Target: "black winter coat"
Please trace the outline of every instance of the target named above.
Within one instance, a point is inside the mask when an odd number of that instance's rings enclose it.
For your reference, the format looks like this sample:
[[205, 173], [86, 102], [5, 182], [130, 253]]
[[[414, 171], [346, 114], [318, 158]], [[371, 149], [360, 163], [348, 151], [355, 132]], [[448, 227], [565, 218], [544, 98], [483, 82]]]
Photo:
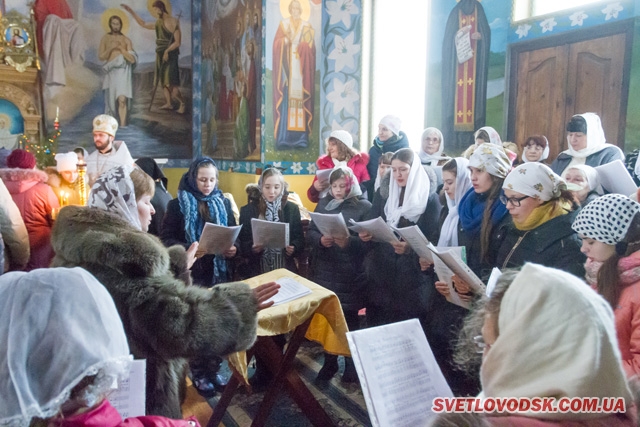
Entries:
[[585, 275], [584, 264], [587, 258], [580, 251], [581, 241], [571, 226], [577, 214], [577, 210], [549, 220], [531, 231], [519, 231], [514, 225], [501, 229], [500, 233], [506, 233], [497, 255], [496, 266], [501, 269], [522, 267], [527, 261], [558, 269], [571, 273], [582, 279]]
[[[185, 229], [185, 224], [184, 215], [180, 209], [179, 200], [176, 198], [168, 202], [166, 213], [164, 217], [160, 238], [166, 247], [178, 244], [188, 249], [190, 245], [187, 241]], [[194, 284], [201, 286], [208, 287], [212, 286], [214, 274], [214, 266], [213, 262], [215, 255], [208, 254], [198, 258], [191, 268], [191, 274]], [[237, 226], [235, 219], [229, 200], [225, 198], [224, 203], [227, 213], [227, 226]], [[227, 265], [228, 277], [222, 278], [216, 282], [229, 282], [232, 278], [231, 274], [232, 268], [229, 262]]]
[[[366, 283], [363, 263], [365, 243], [352, 231], [349, 240], [348, 246], [343, 249], [336, 244], [328, 248], [321, 245], [320, 240], [322, 235], [312, 220], [307, 233], [306, 239], [311, 251], [311, 280], [320, 285], [336, 293], [341, 303], [343, 311], [357, 311], [365, 306], [364, 294]], [[344, 201], [339, 207], [330, 211], [325, 208], [333, 198], [330, 194], [320, 200], [315, 210], [316, 213], [331, 214], [341, 214], [348, 225], [350, 220], [361, 221], [368, 215], [372, 204], [363, 198], [352, 198]]]
[[[252, 251], [253, 243], [253, 236], [251, 224], [251, 218], [261, 219], [259, 210], [258, 201], [261, 196], [257, 185], [248, 185], [246, 189], [250, 202], [240, 209], [240, 223], [242, 226], [239, 236], [240, 255], [247, 259], [248, 263], [247, 269], [244, 270], [242, 275], [248, 277], [253, 277], [263, 273], [261, 266], [262, 253], [256, 253]], [[280, 222], [289, 224], [289, 242], [295, 249], [291, 257], [284, 253], [285, 259], [285, 268], [293, 272], [297, 272], [297, 267], [295, 261], [295, 257], [299, 256], [304, 249], [304, 236], [299, 207], [294, 203], [287, 201], [288, 192], [282, 195], [281, 209], [279, 215]]]

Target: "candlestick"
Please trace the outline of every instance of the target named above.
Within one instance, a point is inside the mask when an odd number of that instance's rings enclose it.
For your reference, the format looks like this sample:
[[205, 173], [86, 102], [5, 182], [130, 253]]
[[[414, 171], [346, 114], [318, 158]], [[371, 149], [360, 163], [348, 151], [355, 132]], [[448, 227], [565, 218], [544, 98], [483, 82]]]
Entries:
[[59, 129], [59, 106], [56, 106], [56, 116], [54, 122], [54, 129], [57, 130]]

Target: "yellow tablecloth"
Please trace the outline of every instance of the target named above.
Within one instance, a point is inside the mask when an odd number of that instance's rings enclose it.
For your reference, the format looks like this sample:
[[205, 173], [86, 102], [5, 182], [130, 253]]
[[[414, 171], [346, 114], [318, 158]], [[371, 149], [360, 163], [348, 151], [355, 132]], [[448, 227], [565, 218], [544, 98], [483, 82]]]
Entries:
[[[313, 317], [305, 338], [321, 343], [326, 352], [339, 355], [349, 356], [350, 352], [346, 337], [348, 329], [339, 300], [334, 293], [286, 269], [279, 269], [243, 281], [255, 288], [261, 284], [271, 282], [286, 277], [292, 278], [311, 289], [312, 293], [296, 300], [260, 311], [258, 315], [258, 321], [257, 336], [270, 336], [282, 334], [292, 331], [307, 320], [311, 315]], [[246, 355], [245, 351], [232, 354], [228, 357], [229, 361], [233, 366], [246, 380], [248, 376]]]

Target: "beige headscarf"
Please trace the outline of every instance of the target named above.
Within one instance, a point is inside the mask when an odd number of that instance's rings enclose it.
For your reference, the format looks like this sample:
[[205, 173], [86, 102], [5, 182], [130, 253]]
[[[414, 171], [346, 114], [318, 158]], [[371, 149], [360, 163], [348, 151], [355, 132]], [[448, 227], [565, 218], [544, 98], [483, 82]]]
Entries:
[[560, 191], [567, 186], [565, 181], [548, 167], [542, 163], [536, 162], [530, 162], [519, 165], [508, 174], [503, 184], [503, 189], [508, 189], [540, 200], [545, 202], [560, 197]]
[[[620, 359], [612, 310], [607, 302], [581, 280], [566, 272], [534, 264], [526, 263], [503, 297], [498, 318], [499, 336], [485, 356], [480, 373], [484, 397], [621, 397], [625, 399], [627, 409], [633, 403]], [[602, 413], [524, 414], [538, 418], [553, 419], [584, 419], [602, 417]]]
[[477, 147], [469, 159], [469, 166], [474, 167], [487, 172], [491, 175], [501, 178], [505, 178], [511, 169], [511, 162], [504, 151], [502, 147], [492, 144], [483, 144]]

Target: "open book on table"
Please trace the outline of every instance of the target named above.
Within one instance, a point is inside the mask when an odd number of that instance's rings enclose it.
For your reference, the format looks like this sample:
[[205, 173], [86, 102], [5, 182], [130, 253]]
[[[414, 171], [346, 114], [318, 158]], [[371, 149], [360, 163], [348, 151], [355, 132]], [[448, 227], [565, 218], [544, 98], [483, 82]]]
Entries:
[[432, 403], [435, 397], [454, 397], [437, 363], [418, 320], [410, 320], [347, 333], [349, 346], [360, 382], [371, 422], [373, 426], [426, 426], [437, 415], [431, 411]]

